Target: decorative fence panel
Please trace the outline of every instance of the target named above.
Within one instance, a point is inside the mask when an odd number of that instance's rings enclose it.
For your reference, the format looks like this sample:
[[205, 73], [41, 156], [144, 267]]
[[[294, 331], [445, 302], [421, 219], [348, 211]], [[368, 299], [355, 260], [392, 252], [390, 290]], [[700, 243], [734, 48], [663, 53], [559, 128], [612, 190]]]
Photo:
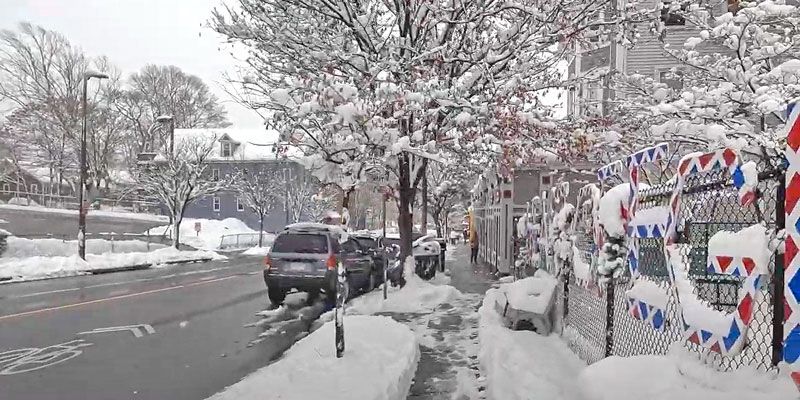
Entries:
[[[761, 370], [769, 370], [776, 367], [781, 358], [783, 342], [783, 315], [774, 311], [784, 307], [782, 296], [775, 296], [776, 291], [782, 293], [784, 284], [779, 274], [776, 280], [769, 271], [783, 271], [783, 256], [772, 251], [764, 275], [758, 275], [746, 261], [740, 267], [726, 257], [721, 257], [723, 265], [709, 257], [709, 240], [720, 231], [737, 232], [757, 224], [764, 226], [768, 236], [774, 239], [775, 233], [783, 229], [783, 163], [774, 160], [772, 164], [762, 163], [757, 167], [758, 179], [755, 202], [742, 206], [741, 177], [735, 175], [736, 161], [723, 165], [713, 165], [686, 172], [680, 191], [674, 239], [678, 255], [673, 256], [673, 265], [666, 259], [664, 238], [669, 232], [643, 234], [633, 246], [638, 247], [638, 270], [635, 277], [626, 266], [623, 275], [593, 286], [575, 279], [574, 273], [565, 274], [566, 286], [559, 291], [566, 309], [563, 336], [573, 350], [590, 364], [610, 355], [627, 356], [646, 354], [666, 354], [674, 343], [688, 347], [707, 363], [720, 370], [729, 371], [745, 366]], [[680, 291], [675, 288], [676, 277], [670, 275], [678, 259], [689, 268], [686, 276], [695, 296], [704, 302], [709, 309], [727, 314], [734, 322], [733, 334], [690, 329], [680, 305]], [[664, 184], [640, 190], [637, 204], [633, 207], [639, 214], [658, 207], [665, 208], [673, 204], [676, 181], [672, 180]], [[598, 244], [593, 237], [590, 224], [576, 224], [573, 240], [577, 255], [587, 262], [596, 260]], [[667, 298], [664, 310], [635, 302], [628, 293], [638, 279], [654, 289], [659, 288]], [[621, 172], [604, 166], [601, 182]], [[737, 350], [737, 344], [743, 344], [741, 351]]]

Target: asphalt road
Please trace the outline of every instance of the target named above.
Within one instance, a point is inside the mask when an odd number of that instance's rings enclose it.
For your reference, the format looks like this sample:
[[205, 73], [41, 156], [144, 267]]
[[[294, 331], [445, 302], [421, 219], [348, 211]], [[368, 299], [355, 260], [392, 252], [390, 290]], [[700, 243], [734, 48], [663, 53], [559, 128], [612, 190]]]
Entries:
[[305, 318], [295, 318], [300, 305], [293, 306], [291, 312], [279, 322], [262, 319], [255, 314], [267, 308], [268, 302], [262, 276], [262, 257], [239, 257], [224, 261], [183, 265], [140, 271], [0, 285], [0, 398], [17, 400], [70, 399], [204, 399], [277, 358], [306, 332], [322, 311], [321, 307], [303, 307]]
[[[52, 234], [57, 236], [62, 235], [77, 235], [77, 213], [71, 214], [50, 213], [33, 210], [0, 209], [0, 219], [7, 221], [7, 223], [0, 225], [0, 228], [7, 230], [16, 235], [33, 235]], [[166, 224], [166, 222], [149, 221], [92, 215], [91, 210], [87, 216], [87, 233], [103, 233], [107, 232], [124, 233], [141, 233], [152, 227]]]

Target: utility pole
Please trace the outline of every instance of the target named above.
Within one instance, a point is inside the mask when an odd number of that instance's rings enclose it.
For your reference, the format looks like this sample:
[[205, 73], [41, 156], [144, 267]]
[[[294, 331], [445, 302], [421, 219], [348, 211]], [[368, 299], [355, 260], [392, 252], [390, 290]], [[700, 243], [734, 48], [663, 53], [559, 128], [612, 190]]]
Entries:
[[289, 186], [290, 172], [288, 167], [288, 163], [284, 157], [283, 161], [284, 169], [283, 167], [284, 181], [284, 196], [285, 218], [285, 225], [290, 225], [290, 218], [289, 213], [290, 215], [289, 204]]
[[85, 261], [85, 252], [86, 220], [87, 206], [87, 195], [86, 191], [87, 169], [87, 163], [86, 161], [87, 155], [87, 94], [88, 80], [92, 78], [103, 79], [107, 79], [108, 75], [94, 72], [85, 72], [83, 76], [82, 95], [82, 123], [81, 142], [80, 165], [80, 184], [78, 196], [79, 209], [78, 256]]
[[427, 235], [428, 209], [428, 191], [427, 168], [427, 161], [423, 160], [423, 167], [422, 186], [422, 209], [421, 232], [422, 235]]
[[[618, 24], [616, 23], [612, 25], [611, 31], [607, 33], [609, 41], [609, 69], [603, 80], [604, 81], [602, 107], [602, 114], [604, 117], [608, 117], [611, 104], [615, 98], [615, 92], [611, 89], [612, 85], [612, 77], [617, 71], [618, 52], [616, 38], [618, 29]], [[616, 21], [618, 14], [618, 0], [610, 0], [608, 8], [606, 13], [608, 18], [613, 21]]]

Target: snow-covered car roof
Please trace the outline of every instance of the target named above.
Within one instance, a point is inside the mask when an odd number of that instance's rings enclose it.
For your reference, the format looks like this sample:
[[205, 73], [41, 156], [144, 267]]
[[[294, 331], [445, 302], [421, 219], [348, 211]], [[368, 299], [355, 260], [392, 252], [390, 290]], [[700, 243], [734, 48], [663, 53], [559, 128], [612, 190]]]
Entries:
[[348, 233], [340, 226], [309, 222], [301, 222], [288, 225], [284, 228], [282, 232], [292, 231], [293, 232], [319, 232], [321, 231], [330, 233], [338, 237], [340, 242], [348, 239]]

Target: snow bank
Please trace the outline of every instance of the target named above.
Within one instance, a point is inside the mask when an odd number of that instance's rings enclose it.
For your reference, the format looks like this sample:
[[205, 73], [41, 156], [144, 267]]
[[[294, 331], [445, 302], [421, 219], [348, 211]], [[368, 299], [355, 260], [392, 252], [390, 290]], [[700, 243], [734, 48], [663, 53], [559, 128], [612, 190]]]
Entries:
[[[10, 236], [7, 241], [8, 246], [5, 253], [3, 253], [3, 258], [45, 257], [64, 256], [70, 256], [77, 255], [77, 241], [66, 241], [59, 239], [50, 238], [40, 239], [29, 239]], [[88, 239], [86, 242], [86, 254], [121, 253], [143, 252], [167, 247], [161, 244], [151, 243], [148, 248], [148, 242], [137, 240], [122, 240], [113, 242], [103, 239]]]
[[87, 254], [86, 262], [77, 256], [12, 258], [0, 258], [0, 277], [11, 277], [13, 281], [19, 281], [80, 275], [93, 271], [121, 268], [142, 265], [157, 265], [169, 262], [197, 260], [206, 258], [219, 259], [227, 258], [213, 252], [203, 251], [181, 251], [168, 247], [150, 252], [117, 254], [105, 254], [99, 255]]
[[[180, 228], [180, 242], [201, 249], [215, 249], [219, 248], [221, 237], [227, 234], [257, 233], [257, 231], [250, 229], [243, 221], [233, 218], [229, 218], [222, 220], [202, 219], [184, 218], [181, 223]], [[168, 235], [172, 232], [172, 225], [166, 225], [153, 228], [147, 231], [151, 235], [163, 235], [166, 231]], [[201, 225], [201, 230], [199, 234], [193, 229], [198, 221]]]
[[720, 256], [735, 257], [750, 257], [754, 262], [755, 266], [753, 272], [756, 273], [766, 273], [770, 261], [771, 253], [769, 247], [769, 240], [766, 231], [766, 227], [760, 224], [756, 224], [736, 232], [724, 231], [720, 231], [714, 234], [708, 241], [708, 258]]
[[678, 344], [672, 346], [669, 355], [665, 356], [644, 355], [624, 358], [615, 356], [606, 358], [586, 368], [579, 374], [576, 387], [580, 388], [584, 400], [638, 400], [642, 399], [655, 400], [727, 400], [794, 399], [798, 397], [797, 390], [790, 378], [743, 368], [732, 372], [718, 372], [699, 362], [696, 357]]
[[502, 287], [512, 308], [519, 310], [540, 314], [544, 314], [551, 303], [553, 294], [559, 281], [542, 270], [538, 270], [535, 276], [522, 279]]
[[[93, 210], [89, 209], [88, 216], [99, 216], [113, 218], [148, 221], [163, 222], [168, 221], [168, 217], [160, 215], [127, 212], [107, 211]], [[0, 204], [0, 209], [34, 211], [42, 213], [47, 213], [73, 215], [77, 216], [78, 212], [77, 210], [70, 210], [54, 208], [49, 208], [36, 205], [27, 206], [23, 205], [5, 204]]]
[[665, 225], [669, 214], [669, 208], [662, 206], [645, 209], [639, 210], [638, 209], [631, 223], [632, 226], [648, 225], [652, 225], [656, 224]]
[[247, 250], [241, 253], [244, 255], [255, 256], [264, 256], [268, 254], [271, 248], [272, 247], [253, 247]]
[[733, 317], [726, 313], [715, 310], [709, 306], [694, 294], [693, 286], [688, 277], [688, 271], [678, 246], [674, 246], [670, 252], [670, 261], [675, 271], [675, 283], [680, 299], [680, 308], [684, 319], [687, 324], [693, 327], [700, 328], [725, 337], [729, 333]]
[[578, 389], [573, 380], [586, 365], [567, 346], [558, 336], [541, 336], [531, 331], [513, 331], [504, 327], [502, 318], [495, 310], [494, 304], [503, 296], [499, 289], [489, 289], [479, 310], [480, 319], [479, 336], [480, 346], [479, 355], [480, 367], [487, 380], [486, 396], [488, 399], [519, 400], [556, 400], [577, 399]]
[[623, 209], [627, 210], [630, 189], [629, 184], [625, 183], [615, 186], [609, 190], [601, 197], [599, 207], [598, 216], [600, 223], [608, 234], [615, 237], [621, 237], [625, 235], [624, 224], [625, 222], [622, 213]]
[[668, 295], [666, 289], [662, 288], [652, 281], [642, 279], [638, 279], [632, 288], [625, 292], [628, 296], [641, 301], [645, 303], [656, 307], [662, 310], [666, 310], [668, 299]]
[[446, 284], [436, 284], [438, 280], [448, 280], [440, 277], [439, 273], [433, 282], [422, 280], [417, 274], [409, 272], [408, 264], [414, 262], [409, 258], [404, 275], [406, 279], [406, 285], [401, 288], [392, 287], [388, 288], [387, 300], [383, 300], [382, 290], [374, 291], [352, 300], [347, 307], [348, 313], [368, 315], [380, 312], [413, 313], [425, 313], [434, 311], [439, 305], [453, 300], [462, 296], [461, 292], [455, 288]]
[[329, 322], [292, 346], [279, 361], [255, 372], [211, 398], [215, 400], [281, 399], [372, 400], [399, 400], [407, 398], [420, 356], [418, 341], [408, 327], [387, 317], [373, 316], [347, 316], [344, 320], [345, 344], [344, 358], [335, 358], [334, 323]]

